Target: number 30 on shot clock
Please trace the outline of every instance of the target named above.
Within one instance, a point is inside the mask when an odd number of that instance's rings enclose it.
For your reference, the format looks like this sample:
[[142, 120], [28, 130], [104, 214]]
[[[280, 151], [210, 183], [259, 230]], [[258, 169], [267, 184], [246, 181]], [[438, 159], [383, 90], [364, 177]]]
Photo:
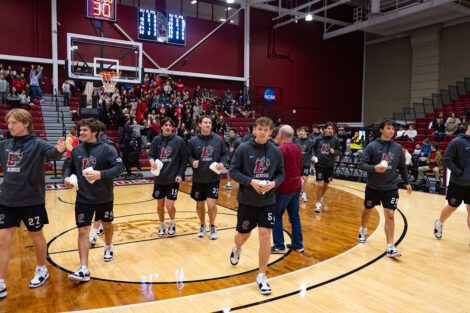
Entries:
[[112, 21], [116, 21], [116, 0], [87, 0], [87, 17], [89, 18], [105, 20]]

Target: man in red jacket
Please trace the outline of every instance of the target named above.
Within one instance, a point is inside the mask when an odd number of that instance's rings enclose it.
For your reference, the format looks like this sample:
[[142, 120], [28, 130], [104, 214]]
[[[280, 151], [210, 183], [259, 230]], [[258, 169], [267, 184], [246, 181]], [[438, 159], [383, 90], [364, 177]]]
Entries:
[[[292, 142], [294, 131], [290, 125], [283, 125], [280, 129], [275, 141], [280, 144], [279, 148], [283, 154], [284, 160], [285, 178], [282, 184], [276, 190], [276, 202], [275, 223], [273, 229], [273, 239], [274, 245], [271, 249], [271, 254], [282, 254], [287, 253], [288, 249], [293, 249], [300, 253], [304, 251], [302, 239], [301, 226], [299, 214], [299, 200], [302, 188], [300, 174], [303, 168], [302, 153], [298, 145]], [[292, 244], [287, 244], [287, 249], [284, 243], [284, 237], [282, 220], [286, 208], [292, 228]]]

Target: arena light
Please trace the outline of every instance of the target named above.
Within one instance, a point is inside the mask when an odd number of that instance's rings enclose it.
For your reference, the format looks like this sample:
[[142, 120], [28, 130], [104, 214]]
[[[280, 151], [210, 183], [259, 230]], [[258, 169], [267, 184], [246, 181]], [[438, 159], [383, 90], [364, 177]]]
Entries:
[[232, 4], [234, 3], [234, 0], [226, 0], [227, 3]]
[[191, 3], [192, 4], [196, 4], [197, 2], [197, 0], [192, 0]]
[[305, 18], [306, 21], [312, 21], [313, 19], [312, 13], [311, 15], [310, 13], [308, 14], [307, 15]]

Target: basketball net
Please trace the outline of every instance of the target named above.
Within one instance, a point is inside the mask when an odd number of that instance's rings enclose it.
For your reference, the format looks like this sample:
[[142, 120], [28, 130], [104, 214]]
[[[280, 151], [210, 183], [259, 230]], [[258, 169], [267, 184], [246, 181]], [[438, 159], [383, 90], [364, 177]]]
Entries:
[[117, 72], [100, 72], [101, 78], [105, 93], [114, 93], [115, 91], [115, 86], [120, 76], [121, 75]]

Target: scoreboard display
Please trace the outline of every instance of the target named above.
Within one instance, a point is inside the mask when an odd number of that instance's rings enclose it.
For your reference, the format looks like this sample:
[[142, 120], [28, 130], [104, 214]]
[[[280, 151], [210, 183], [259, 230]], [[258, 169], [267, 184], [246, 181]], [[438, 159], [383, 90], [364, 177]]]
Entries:
[[110, 21], [115, 22], [116, 20], [116, 0], [87, 0], [87, 17], [90, 18]]
[[181, 45], [185, 45], [186, 39], [186, 20], [184, 16], [176, 14], [161, 12], [149, 9], [139, 8], [138, 13], [138, 39], [147, 40], [158, 42]]

